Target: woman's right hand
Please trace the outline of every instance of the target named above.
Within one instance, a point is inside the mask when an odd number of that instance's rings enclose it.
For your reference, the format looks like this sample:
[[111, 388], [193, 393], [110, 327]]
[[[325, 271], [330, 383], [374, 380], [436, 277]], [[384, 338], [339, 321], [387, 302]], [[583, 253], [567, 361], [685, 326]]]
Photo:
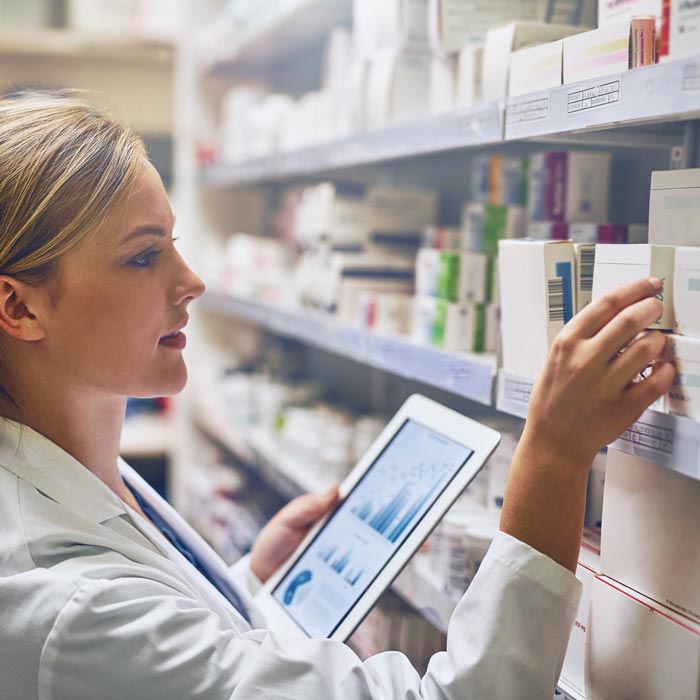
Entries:
[[[526, 430], [555, 452], [563, 448], [570, 457], [578, 457], [590, 463], [600, 449], [616, 439], [652, 403], [670, 389], [676, 374], [674, 367], [663, 359], [666, 351], [666, 336], [659, 331], [644, 331], [662, 314], [662, 303], [655, 298], [663, 286], [660, 279], [642, 279], [633, 283], [621, 286], [590, 304], [572, 319], [558, 335], [553, 345], [544, 369], [533, 390]], [[642, 380], [640, 374], [654, 362], [650, 375]]]
[[[661, 313], [661, 303], [655, 298], [661, 289], [661, 280], [644, 279], [618, 288], [590, 304], [570, 321], [556, 338], [544, 368], [533, 389], [527, 422], [511, 466], [501, 519], [501, 530], [524, 542], [575, 572], [581, 539], [588, 473], [593, 460], [600, 449], [617, 438], [651, 404], [671, 387], [676, 373], [672, 364], [662, 361], [667, 341], [662, 332], [645, 330]], [[654, 367], [644, 380], [639, 376], [652, 362]]]

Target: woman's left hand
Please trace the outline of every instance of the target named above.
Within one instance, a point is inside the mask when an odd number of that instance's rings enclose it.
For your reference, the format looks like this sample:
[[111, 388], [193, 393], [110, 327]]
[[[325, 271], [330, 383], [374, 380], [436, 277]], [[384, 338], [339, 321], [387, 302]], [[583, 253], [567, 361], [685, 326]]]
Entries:
[[314, 525], [337, 504], [339, 497], [337, 485], [322, 494], [306, 494], [291, 501], [276, 514], [261, 531], [255, 541], [251, 551], [250, 567], [259, 580], [265, 582], [270, 576], [292, 553]]

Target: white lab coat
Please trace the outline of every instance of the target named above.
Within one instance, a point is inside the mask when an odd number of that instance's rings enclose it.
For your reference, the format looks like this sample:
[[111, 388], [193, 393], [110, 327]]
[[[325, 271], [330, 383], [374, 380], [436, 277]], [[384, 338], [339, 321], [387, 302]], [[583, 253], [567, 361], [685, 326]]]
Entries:
[[[27, 427], [0, 420], [0, 699], [5, 700], [187, 700], [194, 699], [376, 700], [428, 698], [446, 700], [551, 700], [580, 595], [580, 585], [572, 574], [548, 558], [505, 534], [499, 534], [475, 579], [450, 620], [447, 651], [435, 655], [422, 678], [402, 653], [388, 651], [362, 662], [350, 648], [336, 641], [287, 639], [267, 631], [251, 597], [255, 577], [239, 568], [231, 574], [252, 616], [254, 629], [153, 527], [118, 498], [108, 487], [61, 448]], [[225, 566], [188, 525], [123, 463], [124, 474], [201, 556], [220, 569]]]

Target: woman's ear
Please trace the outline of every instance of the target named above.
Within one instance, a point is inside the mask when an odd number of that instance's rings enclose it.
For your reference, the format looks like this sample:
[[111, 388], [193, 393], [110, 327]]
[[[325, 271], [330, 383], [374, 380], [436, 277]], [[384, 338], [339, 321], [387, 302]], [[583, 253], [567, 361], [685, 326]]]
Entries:
[[42, 340], [45, 336], [45, 331], [39, 320], [32, 311], [34, 301], [38, 301], [37, 289], [12, 277], [0, 275], [0, 330], [12, 337], [20, 340], [31, 341]]

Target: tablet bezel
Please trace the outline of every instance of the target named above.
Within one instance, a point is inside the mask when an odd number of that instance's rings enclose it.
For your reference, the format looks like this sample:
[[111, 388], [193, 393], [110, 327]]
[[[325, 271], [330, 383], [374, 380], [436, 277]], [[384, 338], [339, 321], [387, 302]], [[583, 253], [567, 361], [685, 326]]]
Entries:
[[[500, 433], [423, 396], [416, 394], [408, 398], [339, 487], [341, 503], [374, 463], [408, 419], [459, 443], [473, 452], [380, 572], [328, 638], [344, 641], [351, 635], [386, 589], [393, 581], [455, 500], [473, 479], [500, 441]], [[332, 516], [335, 510], [316, 525], [282, 566], [268, 580], [256, 596], [256, 602], [264, 614], [268, 628], [277, 633], [308, 638], [309, 636], [271, 594]]]

